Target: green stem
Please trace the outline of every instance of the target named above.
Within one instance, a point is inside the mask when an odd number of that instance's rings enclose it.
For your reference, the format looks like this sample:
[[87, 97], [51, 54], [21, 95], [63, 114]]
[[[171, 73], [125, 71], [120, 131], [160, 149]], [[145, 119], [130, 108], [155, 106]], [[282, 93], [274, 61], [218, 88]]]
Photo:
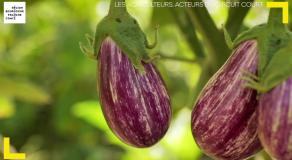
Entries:
[[199, 59], [204, 58], [205, 56], [204, 50], [200, 41], [198, 37], [196, 32], [195, 27], [191, 27], [189, 26], [193, 26], [192, 22], [189, 16], [186, 12], [186, 11], [180, 8], [175, 8], [170, 11], [174, 17], [177, 23], [176, 23], [183, 34], [193, 52]]
[[125, 0], [111, 0], [109, 12], [109, 15], [118, 15], [122, 14], [127, 13], [126, 3]]
[[[200, 7], [198, 8], [187, 8], [187, 10], [193, 22], [193, 23], [198, 30], [202, 36], [203, 40], [205, 43], [208, 50], [208, 59], [213, 63], [209, 63], [214, 67], [212, 67], [214, 72], [218, 70], [220, 67], [226, 60], [228, 57], [230, 53], [230, 51], [227, 45], [226, 45], [223, 33], [219, 31], [205, 7]], [[202, 0], [191, 0], [194, 2], [202, 2]]]
[[[240, 5], [240, 7], [234, 7], [230, 8], [228, 14], [228, 18], [225, 25], [228, 32], [232, 40], [236, 37], [240, 30], [244, 19], [248, 13], [250, 9], [250, 7], [243, 7]], [[243, 2], [254, 2], [254, 0], [240, 0], [240, 3]]]

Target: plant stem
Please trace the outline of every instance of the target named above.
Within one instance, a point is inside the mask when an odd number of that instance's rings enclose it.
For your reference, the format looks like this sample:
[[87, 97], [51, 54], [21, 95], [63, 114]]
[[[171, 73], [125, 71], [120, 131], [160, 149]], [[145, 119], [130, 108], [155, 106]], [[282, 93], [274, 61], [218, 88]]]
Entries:
[[[197, 8], [187, 8], [187, 10], [192, 20], [194, 25], [198, 30], [202, 36], [203, 40], [205, 43], [208, 50], [208, 61], [210, 61], [214, 72], [218, 70], [220, 67], [226, 60], [230, 53], [230, 51], [227, 45], [226, 45], [223, 33], [219, 31], [207, 10], [205, 7], [201, 7]], [[191, 0], [194, 2], [202, 2], [202, 0]]]
[[[243, 21], [247, 14], [250, 9], [250, 7], [242, 7], [242, 5], [238, 6], [240, 7], [234, 7], [230, 8], [228, 14], [228, 18], [225, 25], [228, 32], [232, 40], [237, 36], [238, 32], [239, 32], [242, 25]], [[242, 2], [254, 2], [254, 0], [240, 0], [240, 4]]]
[[200, 41], [198, 37], [196, 32], [195, 27], [189, 27], [193, 25], [189, 16], [186, 12], [186, 11], [180, 8], [174, 8], [176, 9], [171, 9], [171, 11], [170, 11], [172, 14], [177, 23], [176, 23], [183, 34], [193, 52], [199, 59], [204, 58], [205, 56], [204, 50]]
[[122, 14], [127, 13], [127, 10], [125, 0], [111, 0], [109, 12], [110, 15], [118, 15]]

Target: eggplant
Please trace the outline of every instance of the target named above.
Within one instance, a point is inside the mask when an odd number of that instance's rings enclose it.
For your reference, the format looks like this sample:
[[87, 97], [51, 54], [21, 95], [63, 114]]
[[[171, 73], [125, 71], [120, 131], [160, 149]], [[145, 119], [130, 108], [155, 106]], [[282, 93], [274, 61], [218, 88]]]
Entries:
[[255, 40], [249, 40], [240, 44], [234, 51], [226, 62], [209, 81], [205, 86], [199, 96], [192, 112], [192, 119], [191, 124], [193, 137], [198, 145], [203, 151], [207, 155], [215, 159], [226, 160], [240, 160], [249, 157], [262, 149], [257, 133], [257, 112], [256, 112], [258, 104], [257, 97], [257, 93], [255, 90], [245, 87], [245, 82], [242, 78], [244, 70], [253, 74], [257, 73], [258, 56], [257, 41]]
[[158, 142], [165, 134], [169, 126], [172, 113], [171, 114], [170, 99], [163, 81], [159, 73], [153, 64], [142, 62], [144, 68], [144, 72], [137, 70], [133, 65], [127, 56], [111, 38], [106, 38], [102, 43], [99, 53], [98, 62], [98, 85], [100, 100], [101, 100], [102, 110], [108, 125], [118, 138], [128, 144], [137, 147], [148, 147]]
[[292, 160], [292, 78], [290, 78], [279, 85], [268, 92], [260, 96], [259, 103], [259, 114], [258, 125], [259, 123], [258, 129], [259, 137], [266, 151], [273, 157], [278, 160]]

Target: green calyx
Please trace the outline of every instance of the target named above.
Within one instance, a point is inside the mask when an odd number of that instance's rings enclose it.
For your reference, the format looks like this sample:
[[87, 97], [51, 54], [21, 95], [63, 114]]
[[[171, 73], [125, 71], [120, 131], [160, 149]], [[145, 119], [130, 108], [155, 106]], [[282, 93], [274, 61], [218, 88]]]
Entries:
[[244, 41], [253, 39], [257, 40], [259, 56], [258, 71], [258, 75], [252, 75], [248, 72], [243, 73], [243, 79], [247, 82], [246, 86], [254, 89], [261, 93], [267, 92], [292, 76], [292, 33], [288, 29], [282, 22], [282, 13], [280, 9], [271, 9], [268, 23], [257, 26], [241, 34], [236, 38], [234, 42], [230, 42], [229, 38], [228, 33], [225, 32], [225, 36], [228, 43], [233, 48], [237, 46]]
[[291, 38], [287, 44], [284, 48], [279, 49], [271, 59], [269, 63], [266, 67], [264, 71], [261, 76], [257, 77], [244, 75], [246, 76], [244, 78], [247, 82], [247, 86], [251, 88], [255, 89], [260, 93], [265, 93], [272, 89], [286, 80], [292, 76], [292, 41]]
[[110, 9], [108, 15], [101, 20], [97, 26], [95, 36], [93, 41], [89, 38], [87, 38], [93, 48], [92, 50], [88, 49], [81, 44], [81, 49], [87, 56], [91, 58], [98, 59], [98, 54], [102, 43], [105, 38], [109, 37], [113, 39], [113, 40], [121, 49], [128, 57], [136, 69], [140, 71], [145, 71], [141, 61], [147, 62], [151, 61], [154, 57], [149, 55], [146, 50], [154, 48], [157, 43], [157, 32], [158, 28], [156, 28], [155, 41], [153, 44], [150, 44], [146, 37], [145, 33], [141, 29], [138, 23], [127, 11], [125, 3], [125, 0], [112, 0], [111, 2]]

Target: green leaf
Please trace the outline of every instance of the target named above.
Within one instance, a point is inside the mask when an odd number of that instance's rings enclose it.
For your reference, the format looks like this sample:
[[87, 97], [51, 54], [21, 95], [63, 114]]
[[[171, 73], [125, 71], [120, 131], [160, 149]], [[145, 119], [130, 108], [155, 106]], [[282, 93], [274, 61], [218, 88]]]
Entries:
[[0, 96], [0, 119], [7, 118], [11, 117], [14, 113], [15, 111], [15, 107], [13, 103], [10, 98], [6, 97], [4, 97]]
[[38, 86], [26, 81], [23, 81], [12, 79], [1, 77], [0, 80], [0, 88], [1, 88], [0, 92], [0, 96], [6, 96], [11, 97], [27, 102], [40, 104], [44, 104], [49, 102], [50, 101], [50, 97], [48, 93], [47, 93], [42, 89]]
[[122, 142], [116, 137], [108, 126], [106, 121], [103, 115], [100, 103], [97, 101], [89, 100], [91, 101], [85, 101], [79, 102], [73, 105], [72, 110], [73, 115], [98, 128], [104, 131], [106, 134], [109, 141], [113, 143], [124, 147], [128, 147], [127, 145]]
[[108, 129], [106, 122], [103, 117], [100, 104], [98, 101], [93, 101], [93, 100], [91, 101], [85, 101], [79, 102], [74, 104], [72, 108], [72, 113], [74, 116], [79, 118], [90, 124], [99, 128], [105, 131]]

